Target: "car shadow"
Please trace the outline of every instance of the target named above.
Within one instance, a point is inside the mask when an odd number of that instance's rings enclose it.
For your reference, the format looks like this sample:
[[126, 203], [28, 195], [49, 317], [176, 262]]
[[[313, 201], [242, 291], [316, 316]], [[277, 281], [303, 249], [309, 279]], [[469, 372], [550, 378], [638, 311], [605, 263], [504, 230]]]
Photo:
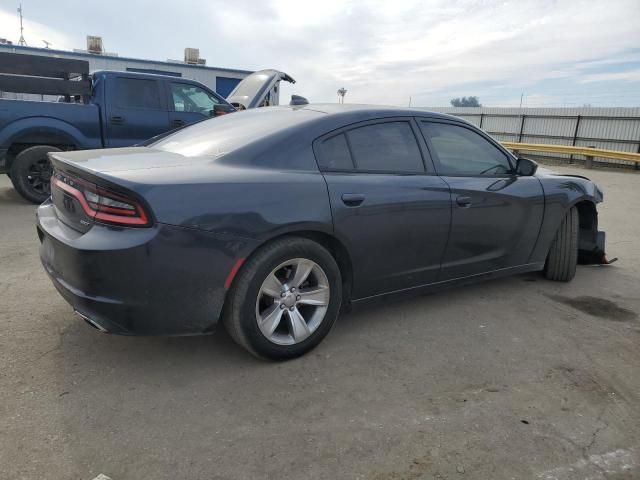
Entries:
[[[431, 327], [445, 328], [450, 323], [464, 318], [442, 318], [451, 314], [451, 305], [463, 306], [467, 314], [490, 320], [493, 308], [499, 308], [517, 315], [520, 307], [520, 299], [529, 298], [530, 305], [540, 301], [548, 301], [544, 294], [551, 292], [571, 292], [571, 285], [545, 281], [539, 273], [530, 273], [437, 292], [363, 305], [341, 315], [330, 335], [314, 350], [303, 357], [286, 362], [272, 362], [255, 358], [233, 342], [221, 324], [212, 335], [181, 337], [135, 337], [101, 334], [75, 317], [64, 331], [61, 349], [65, 365], [64, 370], [73, 378], [76, 371], [90, 369], [108, 369], [115, 383], [120, 383], [125, 379], [135, 382], [144, 378], [144, 382], [171, 377], [179, 384], [204, 381], [213, 377], [226, 378], [230, 372], [241, 370], [253, 370], [264, 373], [276, 367], [292, 371], [313, 365], [319, 357], [333, 356], [337, 364], [345, 360], [343, 353], [359, 348], [362, 343], [373, 343], [386, 336], [394, 336], [398, 327], [413, 334], [427, 336]], [[583, 268], [581, 274], [586, 282], [593, 281], [594, 270]]]
[[[75, 363], [107, 365], [116, 369], [122, 367], [130, 370], [130, 365], [135, 365], [139, 368], [151, 367], [149, 374], [153, 376], [153, 367], [159, 364], [170, 369], [209, 370], [210, 374], [230, 366], [246, 367], [259, 365], [266, 366], [280, 363], [257, 359], [235, 344], [220, 323], [213, 335], [176, 337], [139, 337], [102, 334], [77, 319], [65, 330], [63, 343], [68, 346], [68, 361]], [[331, 344], [344, 342], [341, 335], [364, 334], [373, 330], [389, 328], [389, 319], [397, 316], [400, 311], [407, 328], [428, 328], [422, 317], [437, 315], [442, 306], [450, 303], [471, 302], [478, 298], [492, 299], [498, 294], [505, 296], [530, 288], [530, 284], [522, 282], [529, 277], [521, 275], [507, 279], [493, 280], [459, 289], [454, 288], [430, 294], [414, 295], [401, 299], [384, 300], [368, 303], [341, 314], [331, 335], [315, 350], [310, 354], [286, 363], [305, 362], [315, 354], [325, 354], [331, 350]], [[158, 374], [166, 373], [167, 369], [160, 369]]]

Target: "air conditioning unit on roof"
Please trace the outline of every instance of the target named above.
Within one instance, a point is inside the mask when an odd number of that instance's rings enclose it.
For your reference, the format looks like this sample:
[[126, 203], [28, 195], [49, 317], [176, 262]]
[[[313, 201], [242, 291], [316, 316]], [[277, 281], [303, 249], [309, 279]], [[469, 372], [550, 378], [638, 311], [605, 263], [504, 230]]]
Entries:
[[104, 52], [102, 37], [98, 36], [89, 36], [89, 34], [86, 38], [87, 44], [87, 52], [94, 54], [103, 54]]
[[199, 56], [199, 49], [195, 48], [185, 48], [184, 53], [184, 62], [188, 64], [198, 64]]

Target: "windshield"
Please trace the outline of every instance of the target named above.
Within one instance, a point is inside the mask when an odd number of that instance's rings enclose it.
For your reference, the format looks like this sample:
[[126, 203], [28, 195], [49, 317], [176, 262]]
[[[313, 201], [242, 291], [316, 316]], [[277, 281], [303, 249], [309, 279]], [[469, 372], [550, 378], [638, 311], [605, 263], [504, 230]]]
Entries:
[[286, 128], [318, 117], [321, 113], [310, 110], [300, 109], [292, 109], [285, 107], [272, 107], [268, 108], [248, 110], [207, 120], [178, 131], [149, 145], [152, 148], [180, 154], [188, 157], [199, 156], [209, 156], [217, 158], [245, 145], [261, 139]]
[[208, 116], [210, 111], [213, 110], [214, 106], [220, 103], [218, 99], [201, 88], [194, 85], [181, 83], [171, 83], [171, 89], [174, 111], [183, 112], [190, 112], [201, 113]]

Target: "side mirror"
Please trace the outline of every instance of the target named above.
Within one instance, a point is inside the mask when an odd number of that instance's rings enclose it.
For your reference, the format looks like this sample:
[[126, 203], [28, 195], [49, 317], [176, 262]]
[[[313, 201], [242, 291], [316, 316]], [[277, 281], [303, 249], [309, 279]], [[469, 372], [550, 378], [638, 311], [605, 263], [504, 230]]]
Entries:
[[516, 174], [520, 176], [533, 176], [536, 172], [538, 167], [537, 163], [529, 159], [521, 157], [518, 157], [516, 165]]
[[216, 104], [213, 109], [209, 113], [211, 117], [215, 117], [235, 112], [236, 111], [232, 106], [225, 104]]

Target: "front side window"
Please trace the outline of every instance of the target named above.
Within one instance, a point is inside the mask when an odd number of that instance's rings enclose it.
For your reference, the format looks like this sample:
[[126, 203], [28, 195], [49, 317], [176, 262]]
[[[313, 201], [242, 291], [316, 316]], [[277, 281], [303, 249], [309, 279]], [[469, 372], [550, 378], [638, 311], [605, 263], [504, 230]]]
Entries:
[[116, 106], [123, 108], [156, 109], [161, 109], [160, 95], [158, 82], [154, 80], [127, 78], [116, 78]]
[[377, 172], [404, 173], [424, 173], [424, 166], [418, 144], [410, 124], [405, 121], [392, 121], [394, 122], [377, 123], [355, 128], [346, 133], [355, 165], [357, 170], [361, 170]]
[[421, 127], [425, 135], [429, 138], [434, 149], [439, 175], [498, 175], [511, 173], [511, 166], [506, 155], [485, 138], [470, 129], [460, 126], [442, 123], [420, 122]]
[[171, 88], [174, 111], [181, 112], [189, 112], [200, 113], [208, 116], [215, 105], [220, 103], [218, 99], [203, 89], [193, 85], [178, 83], [172, 83]]

